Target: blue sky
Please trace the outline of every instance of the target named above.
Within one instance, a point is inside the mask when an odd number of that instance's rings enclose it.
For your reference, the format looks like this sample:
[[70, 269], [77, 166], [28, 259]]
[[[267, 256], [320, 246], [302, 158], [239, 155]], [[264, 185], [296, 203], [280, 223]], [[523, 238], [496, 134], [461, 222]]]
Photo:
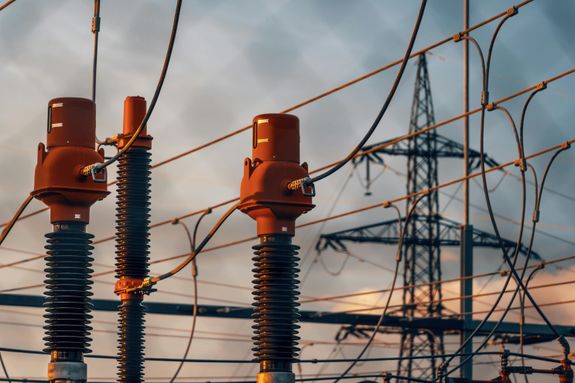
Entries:
[[[402, 57], [420, 3], [416, 1], [366, 0], [185, 0], [170, 70], [157, 108], [149, 123], [149, 133], [154, 136], [153, 160], [157, 162], [248, 124], [254, 115], [283, 109]], [[5, 222], [32, 188], [37, 143], [44, 140], [46, 102], [57, 96], [90, 96], [92, 40], [90, 29], [92, 2], [87, 0], [19, 0], [0, 14], [0, 174], [3, 178], [0, 196], [0, 219]], [[98, 137], [109, 137], [121, 130], [123, 99], [130, 94], [151, 97], [160, 71], [171, 24], [174, 2], [163, 0], [103, 0], [97, 96]], [[575, 67], [574, 30], [575, 3], [567, 0], [539, 0], [522, 8], [504, 27], [497, 42], [492, 67], [491, 97], [497, 99]], [[153, 171], [153, 223], [235, 197], [239, 190], [243, 159], [250, 154], [250, 136], [248, 132]], [[396, 71], [392, 69], [295, 112], [301, 120], [302, 159], [315, 168], [343, 157], [367, 130], [385, 97]], [[550, 85], [530, 106], [526, 127], [527, 154], [574, 137], [572, 123], [575, 78], [569, 77]], [[450, 43], [432, 51], [428, 59], [437, 122], [461, 113], [462, 68], [460, 44]], [[302, 295], [321, 296], [387, 287], [390, 273], [351, 259], [339, 277], [332, 277], [316, 263], [302, 287]], [[250, 244], [210, 253], [199, 259], [200, 279], [249, 287], [251, 268]], [[191, 357], [248, 358], [250, 324], [244, 321], [200, 319], [199, 331], [242, 334], [242, 342], [196, 339]], [[420, 48], [462, 30], [460, 0], [430, 1], [415, 48]], [[365, 197], [357, 179], [351, 180], [333, 210], [334, 214], [404, 195], [406, 180], [387, 171], [374, 186], [372, 197]], [[392, 106], [370, 142], [379, 141], [407, 133], [415, 70], [410, 63]], [[552, 194], [544, 195], [541, 230], [568, 240], [573, 238], [575, 203]], [[42, 253], [45, 232], [51, 230], [46, 213], [19, 223], [4, 247]], [[488, 115], [486, 150], [500, 162], [515, 158], [514, 138], [502, 115]], [[188, 245], [180, 228], [165, 226], [152, 232], [152, 259], [184, 253]], [[346, 168], [318, 186], [317, 209], [301, 218], [301, 223], [326, 216], [351, 170]], [[496, 212], [518, 220], [520, 184], [508, 176], [493, 195]], [[41, 329], [1, 324], [2, 345], [41, 349]], [[98, 238], [113, 235], [114, 193], [93, 208], [90, 230]], [[42, 280], [40, 260], [25, 266], [36, 271], [3, 268], [0, 289], [37, 284]], [[575, 185], [571, 169], [573, 154], [568, 152], [559, 159], [548, 180], [550, 188], [570, 195]], [[43, 377], [47, 358], [6, 355], [13, 376]], [[102, 331], [95, 336], [94, 351], [100, 354], [114, 353], [113, 315], [97, 313], [95, 327]], [[179, 357], [184, 350], [185, 338], [150, 336], [147, 345], [149, 356]], [[247, 304], [251, 301], [249, 291], [200, 284], [201, 302], [219, 304], [211, 299], [225, 299]], [[238, 212], [215, 240], [216, 245], [254, 234], [253, 221]], [[185, 336], [190, 318], [148, 317], [151, 333]], [[325, 225], [327, 232], [392, 218], [391, 212], [378, 209]], [[573, 245], [538, 234], [535, 248], [547, 259], [573, 255]], [[190, 303], [192, 298], [167, 294], [161, 290], [191, 295], [191, 282], [168, 280], [150, 300]], [[513, 5], [509, 0], [472, 1], [471, 21], [472, 25]], [[187, 366], [182, 376], [253, 375], [246, 367], [227, 367]], [[352, 251], [383, 266], [392, 266], [394, 249], [360, 245]], [[109, 271], [115, 254], [112, 241], [95, 247], [96, 271]], [[332, 341], [338, 327], [303, 325], [302, 339]], [[471, 52], [471, 106], [479, 106], [481, 80], [476, 52]], [[38, 325], [42, 323], [40, 310], [21, 310], [32, 315], [0, 311], [3, 320]], [[500, 265], [500, 254], [477, 251], [476, 271], [492, 271]], [[456, 160], [443, 160], [439, 177], [444, 182], [462, 175], [462, 163]], [[445, 249], [442, 254], [444, 276], [458, 275], [457, 249]], [[553, 319], [565, 324], [575, 320], [575, 311], [569, 305], [548, 308]], [[90, 361], [90, 376], [102, 378], [114, 376], [112, 363]], [[296, 235], [304, 255], [314, 243], [317, 226]], [[564, 288], [535, 292], [542, 302], [570, 298]], [[108, 275], [95, 285], [96, 297], [115, 299]], [[538, 282], [570, 279], [570, 271], [549, 268]], [[333, 345], [306, 346], [303, 357], [326, 357]], [[151, 364], [147, 371], [150, 377], [168, 377], [175, 366]], [[374, 349], [371, 355], [396, 355], [395, 336], [380, 337], [391, 345]], [[441, 127], [440, 134], [461, 140], [461, 122]], [[490, 231], [485, 213], [472, 208], [472, 224]], [[339, 310], [354, 306], [333, 303], [305, 305], [304, 309]], [[487, 45], [494, 24], [473, 33], [481, 45]], [[451, 219], [461, 219], [461, 205], [455, 200], [443, 213]], [[343, 260], [338, 254], [325, 254], [326, 265], [335, 270]], [[2, 248], [3, 264], [27, 256]], [[478, 149], [478, 118], [471, 118], [472, 145]], [[517, 225], [500, 222], [504, 236], [516, 237]], [[485, 207], [479, 188], [472, 182], [472, 203]], [[506, 104], [518, 118], [524, 98]], [[405, 160], [393, 158], [386, 163], [405, 172]], [[357, 371], [373, 371], [395, 367], [362, 365]], [[315, 255], [312, 251], [301, 267], [306, 273]], [[346, 346], [343, 351], [347, 357], [357, 353], [357, 346]], [[532, 162], [541, 173], [547, 158]], [[167, 270], [170, 264], [153, 267], [154, 274]], [[495, 279], [486, 290], [496, 290], [502, 285]], [[318, 372], [318, 366], [305, 366], [304, 373]], [[341, 366], [329, 365], [323, 372], [337, 372]], [[553, 343], [550, 350], [529, 350], [547, 354], [557, 352]], [[43, 289], [30, 289], [25, 293], [40, 294]], [[42, 206], [36, 201], [30, 207], [31, 211]], [[205, 228], [222, 212], [216, 211]], [[486, 377], [493, 372], [477, 370]], [[171, 332], [160, 327], [180, 328]], [[361, 303], [373, 304], [375, 298]], [[445, 287], [457, 291], [457, 285]]]

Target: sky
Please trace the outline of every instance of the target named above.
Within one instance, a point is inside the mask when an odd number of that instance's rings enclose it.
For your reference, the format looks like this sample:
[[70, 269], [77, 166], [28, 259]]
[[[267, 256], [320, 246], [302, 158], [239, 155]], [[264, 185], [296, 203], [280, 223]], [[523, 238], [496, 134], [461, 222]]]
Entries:
[[[169, 73], [147, 131], [154, 137], [152, 157], [156, 163], [249, 124], [256, 114], [280, 111], [402, 57], [419, 7], [419, 1], [355, 0], [184, 0], [179, 29]], [[51, 98], [68, 96], [91, 97], [92, 35], [90, 29], [93, 3], [89, 0], [18, 0], [0, 14], [0, 195], [0, 221], [7, 221], [32, 189], [37, 144], [45, 141], [46, 105]], [[123, 101], [126, 96], [141, 95], [150, 100], [158, 78], [168, 40], [175, 2], [164, 0], [102, 0], [97, 92], [98, 137], [110, 137], [121, 131]], [[490, 89], [492, 99], [500, 99], [574, 67], [575, 2], [564, 0], [537, 0], [521, 9], [501, 30], [494, 49]], [[161, 222], [238, 196], [244, 158], [251, 155], [251, 135], [246, 132], [152, 171], [152, 222]], [[313, 249], [317, 235], [394, 218], [393, 211], [376, 209], [298, 231], [294, 240], [302, 249], [302, 297], [317, 297], [382, 289], [390, 284], [395, 249], [388, 246], [350, 245], [351, 252], [366, 261], [331, 252], [322, 253], [321, 261]], [[301, 157], [313, 169], [344, 157], [359, 140], [375, 118], [397, 71], [393, 68], [293, 112], [301, 121]], [[569, 150], [559, 157], [548, 177], [534, 249], [547, 260], [574, 255], [575, 203], [570, 199], [575, 183], [571, 165], [573, 153]], [[251, 301], [251, 243], [247, 243], [203, 254], [198, 260], [200, 303], [248, 306]], [[360, 180], [364, 174], [347, 167], [317, 185], [316, 208], [299, 219], [300, 224], [405, 195], [405, 178], [387, 169], [372, 186], [372, 196], [365, 196]], [[529, 154], [573, 138], [572, 119], [575, 79], [573, 75], [554, 82], [531, 103], [525, 122], [525, 152]], [[436, 120], [442, 121], [462, 113], [462, 44], [451, 42], [431, 51], [428, 60]], [[190, 357], [250, 359], [250, 321], [200, 318]], [[42, 310], [7, 307], [0, 309], [0, 346], [42, 349]], [[181, 357], [192, 318], [149, 315], [146, 347], [148, 356]], [[419, 49], [462, 30], [462, 1], [458, 0], [429, 1], [415, 48]], [[11, 263], [43, 252], [44, 234], [51, 230], [47, 213], [20, 222], [2, 247], [0, 263]], [[522, 185], [514, 178], [494, 174], [488, 178], [502, 234], [508, 238], [517, 238]], [[407, 133], [416, 66], [409, 64], [390, 108], [369, 143], [375, 143]], [[339, 326], [302, 324], [303, 358], [351, 357], [359, 351], [360, 338], [336, 351], [333, 342]], [[487, 115], [485, 150], [500, 163], [517, 158], [512, 130], [502, 113], [492, 112]], [[167, 225], [151, 230], [151, 260], [186, 253], [188, 244], [182, 228]], [[0, 291], [42, 283], [42, 259], [14, 268], [1, 268]], [[242, 365], [187, 365], [180, 374], [188, 380], [254, 376], [256, 369]], [[115, 354], [115, 314], [94, 313], [94, 354]], [[115, 189], [109, 196], [92, 208], [89, 230], [98, 239], [113, 235]], [[184, 279], [166, 280], [148, 300], [190, 304], [193, 300], [189, 271], [184, 271]], [[6, 354], [6, 364], [14, 377], [43, 378], [48, 357]], [[255, 235], [255, 223], [238, 211], [212, 241], [216, 245]], [[352, 300], [303, 304], [303, 310], [340, 311], [381, 303], [386, 296], [368, 295]], [[471, 1], [471, 25], [513, 6], [510, 0]], [[479, 185], [471, 181], [471, 224], [492, 233]], [[539, 272], [532, 284], [572, 281], [575, 267], [569, 262]], [[460, 222], [463, 210], [456, 185], [439, 196], [443, 216]], [[475, 251], [475, 273], [495, 271], [502, 264], [501, 253], [488, 250]], [[532, 290], [539, 303], [549, 303], [573, 299], [568, 285]], [[472, 49], [470, 68], [471, 107], [480, 106], [481, 76], [477, 52]], [[114, 242], [110, 241], [95, 246], [96, 272], [110, 271], [114, 262]], [[444, 278], [459, 275], [458, 248], [443, 248], [441, 255]], [[544, 307], [554, 322], [570, 326], [575, 320], [573, 304]], [[114, 362], [89, 360], [90, 379], [109, 380], [115, 375]], [[463, 167], [461, 160], [440, 160], [439, 178], [441, 183], [462, 176]], [[398, 336], [384, 335], [369, 356], [397, 356]], [[145, 367], [149, 380], [166, 380], [177, 366], [151, 362]], [[112, 275], [96, 277], [95, 298], [114, 299]], [[336, 374], [346, 366], [332, 364], [325, 366], [303, 365], [303, 374]], [[474, 287], [488, 292], [502, 289], [503, 278], [477, 279]], [[472, 33], [485, 50], [496, 24], [489, 24]], [[462, 122], [442, 126], [437, 132], [460, 142]], [[528, 352], [554, 356], [560, 350], [555, 342], [526, 348]], [[518, 122], [526, 95], [504, 104]], [[362, 364], [353, 371], [368, 372], [394, 369], [395, 364]], [[472, 148], [479, 148], [479, 119], [474, 115], [470, 124]], [[405, 173], [405, 158], [385, 158], [388, 166]], [[549, 156], [531, 160], [540, 180]], [[218, 209], [201, 225], [204, 234], [224, 210]], [[495, 368], [476, 366], [477, 377], [491, 378]], [[177, 262], [154, 265], [153, 276], [174, 266]], [[476, 310], [485, 310], [494, 297], [488, 296], [475, 304]], [[533, 187], [528, 188], [527, 218], [532, 217]], [[444, 284], [445, 298], [458, 291], [457, 283]], [[448, 350], [454, 350], [458, 337], [447, 336]], [[42, 294], [42, 288], [19, 290], [19, 294]], [[528, 310], [530, 322], [540, 323], [533, 310]], [[29, 212], [42, 207], [39, 201], [32, 202]], [[399, 303], [402, 295], [396, 292], [391, 303]], [[228, 283], [236, 287], [221, 287], [210, 283]], [[445, 304], [457, 309], [455, 300]], [[329, 274], [342, 268], [338, 276]]]

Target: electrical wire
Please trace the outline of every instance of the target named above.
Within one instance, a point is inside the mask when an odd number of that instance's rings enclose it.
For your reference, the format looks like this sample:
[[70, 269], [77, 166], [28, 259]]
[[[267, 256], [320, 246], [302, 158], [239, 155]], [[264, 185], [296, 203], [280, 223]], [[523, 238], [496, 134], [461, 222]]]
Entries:
[[[483, 86], [482, 91], [482, 98], [480, 132], [480, 162], [482, 183], [487, 206], [491, 216], [492, 211], [486, 177], [484, 173], [485, 167], [484, 135], [485, 129], [485, 113], [489, 100], [488, 85], [489, 71], [493, 47], [500, 29], [509, 18], [516, 14], [516, 9], [511, 8], [515, 12], [509, 12], [498, 24], [491, 38], [486, 64], [482, 49], [474, 38], [470, 37], [465, 38], [473, 43], [477, 50], [481, 62]], [[526, 188], [524, 172], [522, 170], [522, 191], [521, 214], [521, 221], [519, 231], [519, 236], [516, 247], [513, 253], [513, 261], [509, 263], [509, 257], [496, 226], [494, 229], [502, 250], [504, 259], [508, 264], [511, 270], [505, 281], [501, 292], [497, 297], [492, 307], [480, 323], [462, 343], [456, 353], [460, 353], [469, 343], [490, 317], [498, 306], [503, 294], [514, 275], [515, 266], [518, 259], [517, 255], [521, 245], [524, 227], [526, 200]], [[438, 378], [442, 379], [470, 361], [474, 354], [466, 358], [454, 368], [443, 374], [447, 366], [454, 358], [449, 358], [443, 362], [440, 368], [440, 373]], [[522, 147], [513, 118], [507, 114], [514, 132], [521, 164], [525, 163], [525, 158]], [[484, 343], [476, 350], [478, 351], [486, 344], [488, 339], [503, 319], [500, 320], [487, 338], [486, 336]], [[518, 285], [517, 289], [521, 284], [521, 280], [517, 280]], [[516, 296], [517, 291], [516, 289], [512, 299]], [[532, 239], [534, 236], [534, 231], [532, 231]], [[526, 258], [528, 263], [529, 254]], [[508, 308], [512, 305], [511, 301]]]
[[[417, 131], [398, 137], [394, 140], [377, 145], [367, 150], [358, 153], [355, 158], [359, 158], [387, 147], [392, 146], [402, 141], [410, 139], [417, 136], [439, 128], [469, 116], [475, 115], [481, 111], [481, 108], [476, 108], [468, 112], [458, 115]], [[572, 74], [575, 73], [575, 67], [566, 71], [560, 73], [537, 84], [528, 87], [521, 90], [496, 101], [495, 104], [501, 104], [537, 89], [544, 83], [549, 84]], [[337, 164], [339, 161], [327, 164], [308, 173], [313, 174], [329, 168]], [[48, 210], [48, 208], [44, 208], [25, 215], [20, 218], [20, 220], [29, 218]], [[212, 208], [223, 206], [238, 201], [237, 197], [230, 200], [222, 202], [210, 207]], [[206, 209], [202, 209], [179, 217], [184, 218], [199, 214]], [[152, 228], [170, 223], [173, 219], [169, 219], [150, 226]], [[94, 244], [114, 239], [115, 237], [111, 236], [94, 242]], [[569, 197], [564, 194], [553, 190], [549, 191], [553, 193], [565, 197]], [[532, 0], [521, 3], [517, 8], [532, 1]], [[6, 226], [8, 222], [0, 224], [0, 228]], [[114, 182], [109, 182], [108, 187], [116, 183]], [[160, 164], [155, 164], [152, 168], [160, 166]], [[245, 129], [251, 128], [251, 124], [250, 126]], [[479, 23], [476, 27], [480, 27]]]
[[[87, 176], [93, 174], [106, 168], [110, 165], [118, 160], [123, 154], [129, 150], [132, 145], [137, 139], [150, 118], [154, 110], [162, 89], [168, 69], [176, 37], [179, 21], [182, 3], [182, 0], [176, 0], [176, 4], [170, 37], [162, 69], [154, 94], [144, 117], [138, 128], [123, 147], [109, 159], [101, 163], [97, 163], [84, 167], [81, 172], [82, 175]], [[94, 82], [95, 80], [95, 71], [94, 73]], [[95, 41], [97, 42], [97, 37]]]
[[9, 0], [7, 1], [1, 5], [0, 6], [0, 11], [2, 11], [3, 10], [16, 1], [17, 0]]
[[386, 205], [386, 207], [391, 207], [397, 211], [398, 219], [399, 241], [397, 247], [395, 261], [395, 267], [391, 287], [385, 305], [373, 331], [365, 345], [357, 356], [347, 368], [341, 374], [333, 383], [337, 383], [345, 377], [362, 358], [367, 351], [377, 335], [380, 328], [387, 313], [398, 277], [400, 264], [402, 259], [402, 250], [405, 232], [406, 232], [407, 225], [413, 214], [417, 205], [426, 195], [426, 193], [415, 200], [407, 213], [403, 227], [401, 225], [401, 214], [396, 205]]
[[11, 383], [12, 381], [7, 369], [6, 362], [5, 364], [4, 358], [1, 352], [0, 353], [0, 363], [5, 376], [8, 382]]
[[[528, 264], [536, 229], [536, 224], [538, 220], [538, 213], [533, 215], [533, 227], [529, 247], [528, 254], [525, 261], [525, 266], [520, 277], [518, 277], [514, 261], [513, 265], [505, 253], [504, 254], [505, 261], [509, 264], [511, 273], [514, 277], [517, 283], [517, 287], [507, 307], [499, 321], [490, 334], [486, 337], [484, 343], [477, 349], [480, 350], [494, 332], [499, 324], [503, 321], [515, 298], [521, 288], [523, 291], [523, 298], [527, 296], [542, 319], [556, 336], [561, 344], [564, 348], [566, 354], [568, 354], [568, 343], [563, 339], [532, 297], [527, 288], [522, 281]], [[510, 121], [514, 129], [515, 136], [518, 146], [518, 150], [522, 153], [523, 143], [523, 137], [519, 135], [516, 128], [512, 117], [508, 111], [504, 108], [497, 106], [494, 108], [502, 110]], [[505, 17], [500, 23], [492, 39], [489, 50], [485, 84], [487, 87], [487, 82], [489, 71], [489, 61], [491, 57], [495, 36], [506, 19]], [[529, 104], [533, 97], [541, 89], [537, 89], [528, 99], [523, 108], [521, 124], [521, 132], [523, 131], [524, 117]], [[484, 175], [482, 177], [484, 188], [484, 192], [489, 210], [492, 212], [491, 205], [489, 199], [489, 191], [486, 186], [486, 180]], [[555, 153], [549, 162], [545, 172], [548, 172], [558, 154], [568, 148], [564, 148]], [[481, 155], [483, 155], [484, 122], [483, 111], [481, 125]], [[501, 244], [502, 243], [494, 217], [490, 215], [494, 230]], [[524, 180], [525, 160], [521, 160], [520, 167], [522, 167], [522, 179]], [[486, 86], [484, 90], [484, 95], [489, 94]], [[540, 203], [536, 202], [536, 212], [540, 211], [537, 206]], [[535, 194], [540, 197], [542, 193], [540, 192]], [[482, 171], [485, 165], [482, 161]], [[525, 180], [522, 187], [525, 188]], [[525, 155], [520, 153], [521, 157]], [[453, 368], [450, 372], [455, 371]], [[524, 306], [522, 302], [521, 307]]]
[[[379, 203], [370, 205], [338, 214], [310, 221], [296, 226], [296, 228], [301, 228], [359, 213], [404, 201], [430, 192], [437, 191], [455, 184], [462, 182], [467, 179], [473, 179], [482, 175], [482, 171], [472, 173], [465, 177], [454, 179], [427, 189], [416, 192]], [[551, 146], [528, 155], [523, 159], [528, 160], [550, 153], [555, 150], [564, 149], [569, 149], [574, 142], [575, 144], [575, 137], [556, 145]], [[210, 252], [252, 241], [258, 237], [249, 237], [234, 241], [206, 248], [203, 252]], [[186, 252], [185, 254], [177, 255], [159, 259], [151, 262], [151, 264], [157, 264], [192, 256], [194, 255]], [[497, 165], [485, 170], [485, 173], [490, 173], [517, 164], [518, 159]], [[10, 291], [15, 291], [27, 289], [34, 287], [41, 287], [41, 285], [10, 289]], [[97, 276], [112, 274], [113, 270], [104, 272], [98, 273]], [[572, 259], [572, 257], [568, 257], [564, 260]], [[29, 261], [28, 259], [20, 262]]]
[[[556, 336], [563, 347], [566, 355], [568, 354], [569, 346], [567, 342], [562, 338], [555, 328], [545, 315], [522, 282], [528, 264], [535, 234], [537, 219], [533, 218], [533, 226], [528, 254], [525, 261], [525, 266], [521, 276], [518, 275], [515, 268], [516, 258], [511, 262], [505, 250], [498, 228], [491, 204], [485, 173], [484, 148], [485, 116], [485, 112], [489, 105], [488, 102], [489, 95], [488, 91], [489, 75], [489, 71], [493, 49], [496, 37], [504, 23], [512, 16], [517, 13], [515, 9], [515, 13], [511, 12], [506, 17], [501, 20], [494, 33], [490, 42], [484, 74], [484, 85], [482, 99], [482, 107], [480, 123], [480, 152], [483, 190], [491, 222], [503, 252], [504, 259], [510, 268], [510, 272], [509, 277], [513, 276], [517, 283], [517, 287], [506, 309], [498, 322], [491, 332], [485, 339], [484, 343], [477, 349], [479, 351], [484, 345], [502, 321], [509, 310], [519, 290], [522, 289], [542, 319]], [[513, 127], [520, 157], [520, 163], [523, 191], [523, 205], [525, 202], [525, 175], [526, 159], [523, 152], [523, 127], [527, 108], [534, 95], [532, 94], [528, 99], [524, 105], [522, 113], [521, 126], [521, 133], [518, 133], [511, 115], [506, 109], [498, 106], [491, 106], [488, 110], [498, 109], [503, 111]], [[569, 148], [567, 146], [554, 154], [547, 167], [546, 174], [559, 153]], [[470, 356], [457, 366], [444, 375], [447, 376], [472, 358], [474, 356]], [[521, 229], [522, 231], [524, 220], [523, 216]], [[536, 93], [542, 89], [538, 88], [534, 93]], [[540, 190], [539, 199], [542, 194]], [[490, 317], [489, 313], [486, 318]], [[493, 308], [497, 305], [497, 301]], [[478, 50], [481, 50], [478, 45]]]
[[239, 204], [235, 204], [219, 219], [210, 231], [204, 238], [202, 241], [195, 249], [181, 264], [169, 271], [158, 276], [151, 278], [150, 281], [153, 284], [177, 274], [179, 272], [194, 260], [220, 228], [230, 215], [238, 208]]
[[[320, 94], [300, 102], [287, 108], [283, 109], [280, 113], [288, 113], [308, 105], [365, 80], [403, 63], [404, 59], [398, 59], [381, 67], [328, 90]], [[231, 137], [251, 129], [253, 124], [249, 124], [239, 129], [207, 143], [194, 148], [171, 157], [152, 166], [152, 168], [161, 166], [196, 152]], [[445, 38], [415, 52], [409, 58], [411, 59], [453, 41], [453, 36], [451, 35]], [[493, 22], [498, 19], [507, 15], [505, 10], [461, 32], [463, 34], [467, 34]], [[519, 9], [532, 2], [534, 0], [526, 0], [514, 6]]]
[[[199, 363], [222, 364], [257, 364], [258, 361], [251, 359], [194, 359], [185, 359], [185, 363]], [[436, 357], [431, 355], [416, 355], [418, 356], [398, 357], [376, 357], [363, 359], [364, 362], [396, 361], [400, 359], [425, 360]], [[353, 362], [356, 358], [322, 359], [317, 359], [302, 359], [299, 363], [311, 364], [336, 363], [348, 363]], [[560, 363], [561, 360], [544, 356], [531, 354], [522, 354], [509, 351], [508, 356], [519, 357], [523, 356], [528, 359], [537, 360], [544, 362], [555, 363]], [[0, 351], [10, 353], [45, 356], [44, 351], [18, 348], [0, 347]], [[179, 363], [182, 358], [154, 357], [147, 357], [146, 361], [152, 362], [171, 363]], [[114, 360], [118, 357], [114, 355], [90, 354], [84, 356], [91, 359]], [[480, 356], [495, 355], [501, 355], [502, 351], [485, 351], [479, 353]], [[449, 353], [445, 356], [458, 356], [458, 354]]]
[[[194, 293], [194, 298], [192, 314], [192, 324], [188, 341], [182, 360], [170, 381], [172, 383], [176, 380], [184, 364], [184, 361], [188, 356], [194, 336], [197, 321], [198, 303], [198, 292], [197, 279], [198, 275], [197, 260], [193, 258], [192, 263], [193, 289]], [[180, 224], [184, 229], [189, 242], [190, 250], [191, 254], [195, 251], [197, 234], [200, 225], [203, 218], [210, 214], [213, 210], [209, 209], [204, 212], [198, 219], [194, 228], [193, 234], [192, 236], [185, 222], [179, 221], [174, 221], [173, 224]]]
[[[519, 326], [520, 324], [519, 343], [519, 347], [520, 353], [524, 353], [524, 338], [523, 329], [525, 321], [525, 293], [520, 294], [520, 319]], [[525, 284], [526, 288], [535, 275], [537, 271], [542, 269], [544, 267], [539, 267], [532, 270], [527, 279]], [[521, 356], [521, 364], [525, 369], [525, 358]], [[528, 380], [527, 374], [523, 374], [525, 383], [529, 383], [529, 378]]]
[[[501, 293], [506, 294], [515, 292], [515, 288], [513, 289], [491, 291], [483, 293], [477, 293], [469, 295], [464, 295], [438, 299], [418, 301], [414, 306], [424, 306], [462, 300], [462, 299], [487, 297], [497, 295]], [[332, 312], [323, 314], [324, 318], [332, 315], [351, 314], [359, 313], [376, 310], [380, 310], [384, 308], [383, 306], [374, 306], [367, 308], [355, 309]], [[562, 281], [533, 286], [529, 289], [533, 290], [570, 285], [575, 284], [575, 280], [565, 280], [567, 281]], [[390, 305], [389, 308], [401, 308], [405, 306], [402, 304], [396, 304], [394, 305]], [[535, 270], [542, 265], [538, 264]], [[401, 290], [397, 288], [393, 290]]]
[[[332, 204], [328, 212], [328, 216], [332, 214], [339, 202], [339, 201], [347, 187], [355, 172], [356, 167], [352, 167], [349, 175], [347, 176], [334, 199]], [[326, 224], [326, 222], [321, 224], [318, 228], [313, 241], [311, 243], [301, 261], [302, 269], [305, 262], [308, 258], [311, 252], [318, 240], [321, 235]], [[312, 269], [320, 255], [316, 251], [316, 253], [305, 273], [301, 281], [300, 286], [303, 286], [306, 282], [310, 274]]]
[[20, 205], [18, 209], [12, 218], [6, 225], [0, 235], [0, 247], [14, 226], [18, 219], [25, 210], [31, 201], [32, 201], [33, 197], [32, 195], [28, 195], [24, 202]]
[[353, 159], [366, 143], [379, 125], [394, 97], [397, 89], [402, 78], [413, 48], [424, 14], [426, 8], [427, 0], [422, 0], [420, 6], [417, 18], [411, 34], [410, 40], [400, 67], [397, 73], [392, 86], [383, 105], [369, 129], [357, 145], [346, 157], [331, 168], [324, 172], [311, 178], [292, 181], [287, 187], [293, 190], [307, 187], [333, 174]]

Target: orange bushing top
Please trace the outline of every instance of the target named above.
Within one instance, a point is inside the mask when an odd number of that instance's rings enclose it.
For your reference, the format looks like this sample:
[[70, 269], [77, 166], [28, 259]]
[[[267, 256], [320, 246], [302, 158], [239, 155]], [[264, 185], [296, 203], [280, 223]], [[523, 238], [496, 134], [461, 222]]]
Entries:
[[85, 177], [80, 174], [81, 169], [91, 164], [104, 161], [104, 152], [95, 150], [95, 105], [91, 100], [80, 98], [58, 98], [50, 101], [48, 106], [47, 147], [42, 142], [38, 146], [38, 154], [35, 172], [33, 196], [42, 201], [50, 208], [52, 222], [76, 221], [89, 223], [89, 206], [102, 199], [108, 194], [104, 173], [102, 182], [94, 181], [91, 176]]
[[[123, 133], [118, 135], [118, 148], [121, 149], [125, 146], [135, 132], [136, 132], [144, 118], [146, 113], [146, 102], [145, 98], [138, 96], [127, 96], [124, 102]], [[152, 143], [152, 137], [147, 134], [147, 126], [144, 126], [138, 137], [134, 142], [131, 147], [138, 147], [140, 148], [151, 149]]]
[[310, 210], [314, 207], [310, 196], [305, 196], [301, 190], [289, 191], [286, 185], [293, 180], [308, 176], [307, 163], [299, 164], [299, 120], [296, 116], [285, 114], [264, 114], [255, 117], [253, 127], [253, 142], [252, 159], [247, 158], [244, 162], [244, 174], [241, 185], [239, 209], [257, 221], [257, 235], [276, 234], [283, 234], [294, 235], [296, 218]]

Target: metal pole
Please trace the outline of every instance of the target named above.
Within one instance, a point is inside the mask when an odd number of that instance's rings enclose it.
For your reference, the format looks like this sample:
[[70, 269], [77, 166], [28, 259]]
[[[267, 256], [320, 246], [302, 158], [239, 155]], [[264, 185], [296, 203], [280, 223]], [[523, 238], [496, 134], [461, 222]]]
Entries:
[[[463, 187], [464, 211], [463, 224], [461, 230], [461, 264], [460, 275], [462, 278], [460, 285], [460, 292], [461, 296], [470, 297], [460, 301], [460, 312], [462, 313], [463, 327], [460, 337], [460, 344], [463, 344], [470, 333], [472, 322], [472, 317], [473, 307], [472, 303], [473, 287], [473, 280], [467, 277], [473, 275], [473, 228], [469, 223], [469, 180], [465, 179]], [[469, 109], [469, 41], [465, 38], [463, 42], [463, 109], [464, 113], [468, 113]], [[463, 139], [464, 176], [467, 177], [469, 173], [469, 116], [466, 116], [463, 121], [464, 126]], [[469, 29], [469, 0], [463, 0], [463, 30]], [[472, 379], [473, 375], [473, 368], [472, 361], [468, 361], [461, 369], [461, 376], [465, 379]], [[469, 341], [462, 351], [464, 355], [472, 353], [473, 349], [473, 343]]]

